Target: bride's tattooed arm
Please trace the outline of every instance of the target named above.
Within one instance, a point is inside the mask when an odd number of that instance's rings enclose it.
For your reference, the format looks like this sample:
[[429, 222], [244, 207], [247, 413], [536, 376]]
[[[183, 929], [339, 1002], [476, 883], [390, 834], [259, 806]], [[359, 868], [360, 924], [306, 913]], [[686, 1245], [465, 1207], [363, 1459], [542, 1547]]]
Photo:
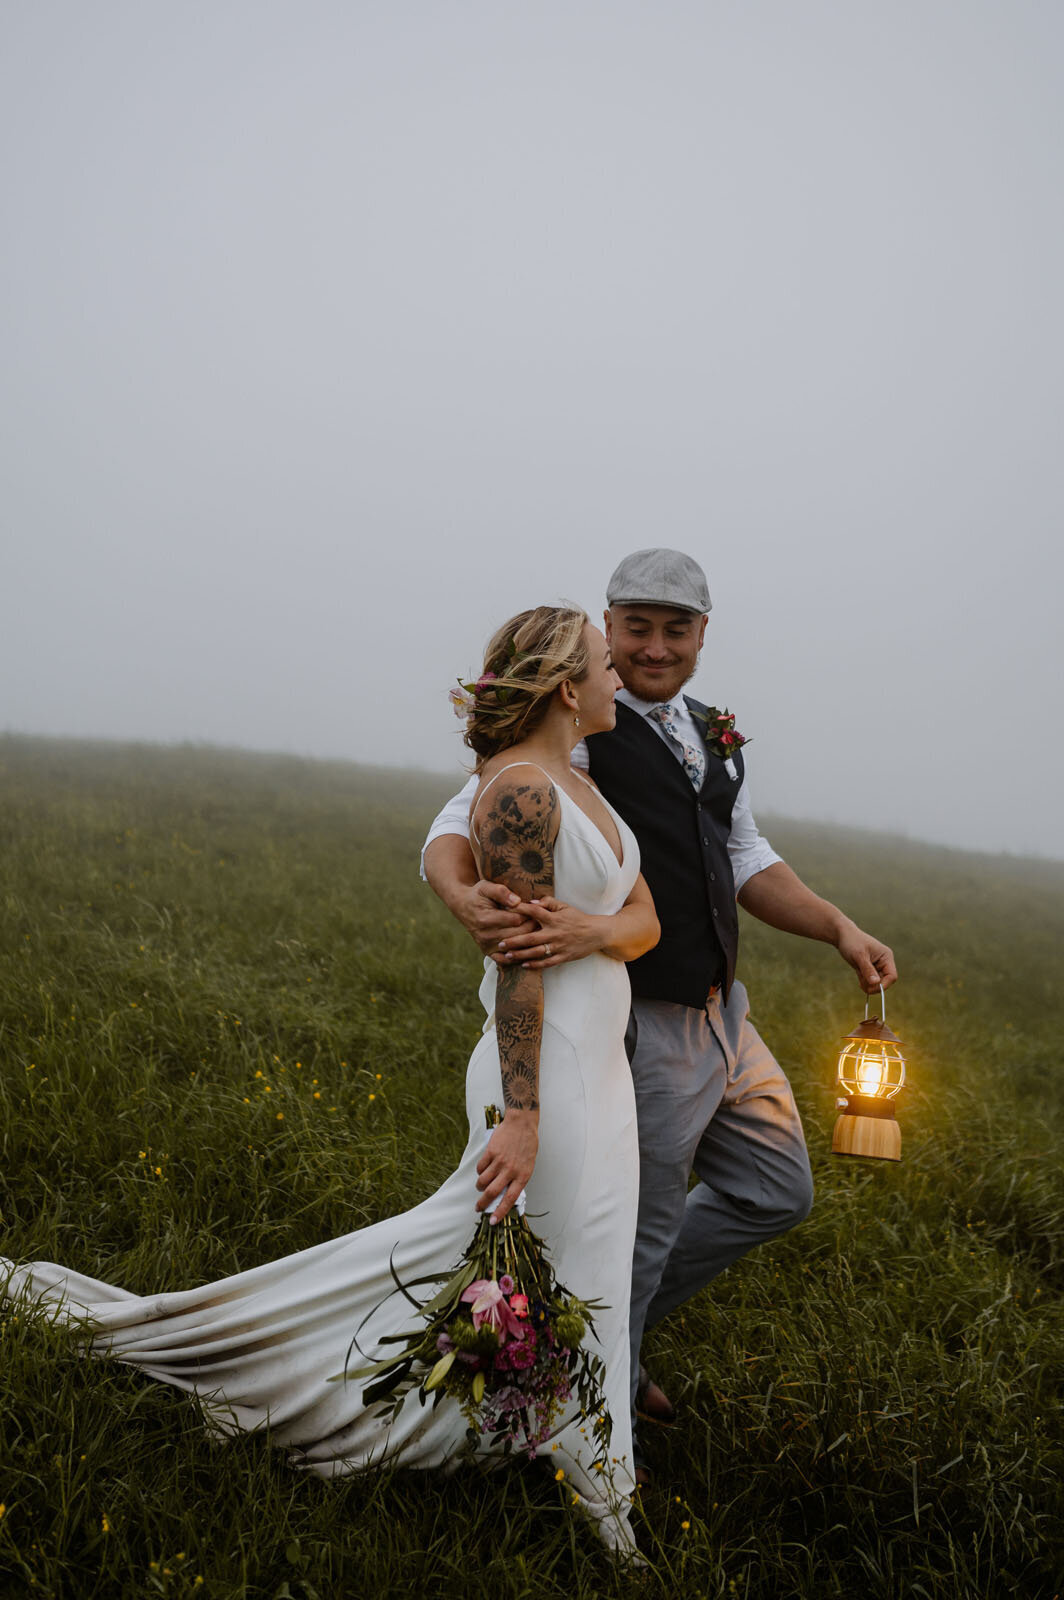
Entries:
[[[505, 1115], [478, 1167], [479, 1209], [493, 1208], [493, 1217], [504, 1216], [531, 1175], [538, 1146], [539, 1064], [543, 1008], [543, 973], [517, 965], [500, 968], [497, 980], [495, 1014]], [[553, 895], [553, 842], [557, 829], [557, 794], [541, 776], [521, 784], [508, 773], [488, 790], [483, 806], [474, 810], [483, 877], [505, 884], [525, 902]]]

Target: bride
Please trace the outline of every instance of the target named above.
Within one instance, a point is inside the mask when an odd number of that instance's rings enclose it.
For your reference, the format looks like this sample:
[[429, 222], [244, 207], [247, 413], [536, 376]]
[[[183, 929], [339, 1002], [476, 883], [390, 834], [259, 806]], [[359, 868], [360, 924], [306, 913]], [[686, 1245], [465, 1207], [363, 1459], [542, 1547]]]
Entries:
[[[358, 1381], [336, 1382], [354, 1332], [369, 1360], [395, 1347], [381, 1341], [418, 1326], [408, 1302], [395, 1292], [390, 1262], [401, 1281], [448, 1276], [470, 1240], [478, 1211], [501, 1219], [526, 1189], [528, 1212], [561, 1281], [583, 1300], [604, 1302], [587, 1342], [605, 1362], [604, 1397], [613, 1422], [611, 1484], [594, 1468], [596, 1447], [574, 1403], [542, 1452], [611, 1549], [632, 1552], [627, 1503], [632, 1489], [627, 1316], [638, 1185], [634, 1096], [622, 1041], [630, 1002], [625, 964], [657, 942], [658, 925], [632, 833], [593, 786], [570, 768], [570, 750], [584, 735], [613, 727], [616, 678], [603, 636], [578, 609], [540, 607], [512, 618], [489, 641], [483, 672], [467, 698], [466, 742], [476, 753], [480, 785], [471, 817], [472, 841], [483, 876], [507, 884], [534, 928], [489, 962], [480, 994], [489, 1017], [465, 1075], [469, 1140], [458, 1168], [434, 1195], [400, 1216], [200, 1288], [143, 1297], [50, 1263], [0, 1264], [9, 1297], [21, 1295], [86, 1331], [86, 1347], [198, 1395], [209, 1423], [223, 1434], [266, 1427], [299, 1465], [329, 1478], [387, 1463], [422, 1468], [453, 1466], [468, 1426], [455, 1401], [424, 1407], [413, 1390], [390, 1419], [380, 1403], [364, 1405]], [[484, 1106], [494, 1101], [506, 1109], [485, 1148]]]

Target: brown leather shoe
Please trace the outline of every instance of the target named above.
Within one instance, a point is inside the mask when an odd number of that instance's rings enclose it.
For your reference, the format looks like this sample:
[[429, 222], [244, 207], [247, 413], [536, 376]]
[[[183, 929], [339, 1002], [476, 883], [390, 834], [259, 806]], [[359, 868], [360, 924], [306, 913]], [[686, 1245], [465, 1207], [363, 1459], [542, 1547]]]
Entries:
[[640, 1366], [635, 1402], [636, 1414], [642, 1420], [650, 1421], [663, 1426], [673, 1425], [676, 1420], [676, 1410], [662, 1389], [652, 1380], [644, 1367]]

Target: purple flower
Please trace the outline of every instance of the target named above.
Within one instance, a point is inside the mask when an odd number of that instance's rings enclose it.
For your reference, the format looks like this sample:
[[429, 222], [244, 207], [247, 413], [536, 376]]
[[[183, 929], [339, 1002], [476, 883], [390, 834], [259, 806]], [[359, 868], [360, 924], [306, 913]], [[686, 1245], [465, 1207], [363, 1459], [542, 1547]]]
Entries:
[[536, 1360], [536, 1336], [532, 1328], [525, 1328], [523, 1338], [513, 1338], [508, 1347], [508, 1353], [512, 1367], [516, 1370], [528, 1369], [534, 1365]]

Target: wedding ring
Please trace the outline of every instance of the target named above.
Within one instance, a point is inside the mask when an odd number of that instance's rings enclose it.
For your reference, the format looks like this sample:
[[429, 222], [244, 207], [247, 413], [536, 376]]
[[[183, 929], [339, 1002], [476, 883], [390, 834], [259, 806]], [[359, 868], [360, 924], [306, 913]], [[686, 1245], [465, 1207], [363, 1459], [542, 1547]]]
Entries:
[[546, 956], [550, 957], [552, 953], [551, 945], [548, 943], [544, 946]]

